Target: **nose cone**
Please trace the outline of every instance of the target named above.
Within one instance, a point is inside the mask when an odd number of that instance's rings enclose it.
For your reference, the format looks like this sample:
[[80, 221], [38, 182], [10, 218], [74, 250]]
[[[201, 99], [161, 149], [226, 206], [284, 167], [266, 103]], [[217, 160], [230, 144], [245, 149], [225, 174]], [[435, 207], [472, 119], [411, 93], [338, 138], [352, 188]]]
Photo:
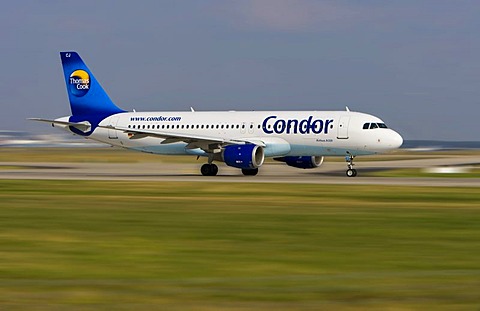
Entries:
[[389, 146], [393, 149], [398, 149], [403, 143], [403, 139], [401, 135], [396, 132], [392, 130], [390, 135], [389, 136]]

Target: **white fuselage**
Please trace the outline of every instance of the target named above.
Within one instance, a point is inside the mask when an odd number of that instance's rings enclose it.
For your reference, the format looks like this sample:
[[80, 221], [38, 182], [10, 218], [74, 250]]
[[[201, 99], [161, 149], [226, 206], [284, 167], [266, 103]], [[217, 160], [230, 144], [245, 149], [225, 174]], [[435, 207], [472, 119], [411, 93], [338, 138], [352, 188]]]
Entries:
[[383, 124], [383, 120], [371, 115], [357, 112], [345, 111], [279, 111], [223, 112], [195, 112], [128, 112], [115, 114], [102, 120], [99, 125], [88, 137], [95, 140], [116, 146], [157, 154], [194, 155], [206, 156], [205, 148], [199, 148], [194, 144], [148, 136], [132, 138], [127, 131], [105, 128], [109, 126], [118, 128], [190, 136], [218, 137], [228, 139], [240, 139], [264, 143], [265, 157], [294, 156], [317, 156], [344, 155], [348, 153], [355, 155], [363, 155], [379, 153], [398, 148], [403, 141], [400, 135], [391, 129], [379, 127], [364, 129], [365, 123]]

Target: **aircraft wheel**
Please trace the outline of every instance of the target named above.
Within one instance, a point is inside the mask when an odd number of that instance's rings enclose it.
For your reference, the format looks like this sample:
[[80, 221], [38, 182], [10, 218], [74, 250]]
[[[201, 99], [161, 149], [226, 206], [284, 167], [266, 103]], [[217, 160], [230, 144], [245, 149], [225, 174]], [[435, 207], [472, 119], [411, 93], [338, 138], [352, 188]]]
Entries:
[[357, 171], [354, 169], [348, 169], [346, 172], [347, 177], [353, 177], [357, 176]]
[[254, 168], [256, 169], [242, 169], [242, 171], [243, 175], [248, 176], [254, 176], [258, 174], [258, 168]]
[[212, 173], [211, 176], [216, 176], [218, 172], [218, 166], [214, 164], [211, 164]]
[[218, 169], [217, 165], [213, 164], [203, 164], [201, 168], [201, 174], [204, 176], [214, 176], [218, 173]]

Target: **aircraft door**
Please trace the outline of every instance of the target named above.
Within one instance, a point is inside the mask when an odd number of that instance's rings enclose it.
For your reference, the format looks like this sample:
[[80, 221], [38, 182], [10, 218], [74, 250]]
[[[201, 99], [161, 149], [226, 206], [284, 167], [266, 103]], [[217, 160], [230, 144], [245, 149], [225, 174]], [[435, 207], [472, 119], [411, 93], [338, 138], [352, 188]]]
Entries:
[[[118, 139], [117, 130], [111, 129], [109, 127], [108, 132], [109, 139]], [[116, 126], [119, 119], [119, 116], [114, 116], [110, 118], [109, 126], [115, 127]]]
[[340, 139], [347, 139], [349, 138], [348, 129], [350, 118], [350, 116], [344, 116], [342, 117], [341, 117], [338, 124], [337, 133], [337, 138]]

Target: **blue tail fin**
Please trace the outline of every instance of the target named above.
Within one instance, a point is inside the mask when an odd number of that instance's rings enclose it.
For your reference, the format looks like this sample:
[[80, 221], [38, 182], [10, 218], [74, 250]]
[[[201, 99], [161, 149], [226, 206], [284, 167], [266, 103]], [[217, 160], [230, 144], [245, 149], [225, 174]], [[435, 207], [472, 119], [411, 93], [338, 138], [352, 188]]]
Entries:
[[113, 103], [94, 76], [76, 52], [60, 52], [63, 68], [66, 85], [73, 118], [77, 119], [100, 120], [116, 113], [125, 112]]

